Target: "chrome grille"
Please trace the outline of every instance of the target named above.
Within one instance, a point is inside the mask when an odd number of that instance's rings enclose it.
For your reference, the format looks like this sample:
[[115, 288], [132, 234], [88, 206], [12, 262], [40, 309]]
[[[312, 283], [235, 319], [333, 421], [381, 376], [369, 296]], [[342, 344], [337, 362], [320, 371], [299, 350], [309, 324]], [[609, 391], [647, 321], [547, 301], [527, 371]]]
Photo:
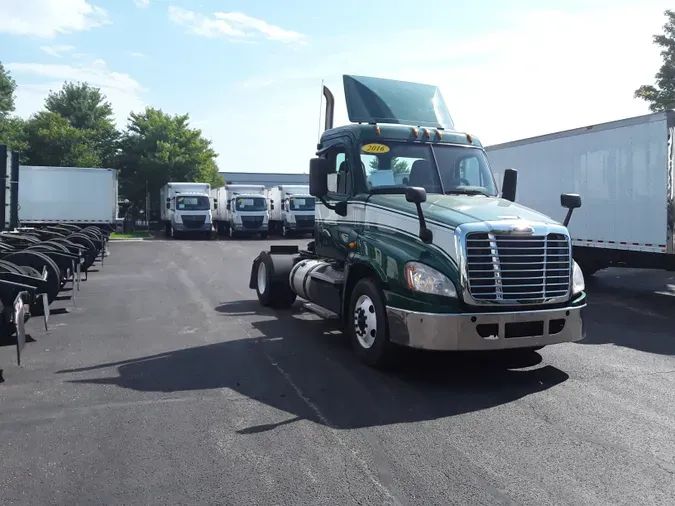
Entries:
[[466, 235], [466, 258], [469, 294], [477, 302], [508, 302], [533, 304], [540, 303], [567, 296], [569, 292], [571, 263], [569, 238], [565, 234], [554, 233], [527, 236], [505, 235], [481, 232], [474, 232]]

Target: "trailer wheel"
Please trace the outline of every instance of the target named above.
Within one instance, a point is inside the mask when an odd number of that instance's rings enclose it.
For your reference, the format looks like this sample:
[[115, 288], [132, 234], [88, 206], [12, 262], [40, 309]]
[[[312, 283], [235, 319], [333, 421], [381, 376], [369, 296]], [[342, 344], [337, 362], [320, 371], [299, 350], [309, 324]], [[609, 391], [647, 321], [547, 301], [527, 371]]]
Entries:
[[273, 261], [269, 255], [263, 255], [258, 262], [256, 276], [256, 292], [259, 302], [263, 306], [278, 309], [285, 309], [290, 307], [295, 301], [297, 296], [291, 289], [286, 276], [280, 281], [275, 281], [272, 275], [274, 271], [274, 266]]
[[356, 283], [350, 298], [349, 311], [346, 316], [346, 328], [355, 353], [360, 362], [376, 368], [382, 368], [392, 365], [397, 351], [389, 340], [388, 322], [382, 293], [377, 284], [371, 278], [363, 278]]
[[53, 302], [59, 293], [61, 286], [61, 272], [57, 265], [52, 259], [40, 252], [35, 250], [26, 250], [18, 252], [11, 253], [3, 259], [19, 266], [25, 265], [31, 267], [40, 272], [46, 267], [48, 275], [47, 280], [47, 294], [49, 305]]

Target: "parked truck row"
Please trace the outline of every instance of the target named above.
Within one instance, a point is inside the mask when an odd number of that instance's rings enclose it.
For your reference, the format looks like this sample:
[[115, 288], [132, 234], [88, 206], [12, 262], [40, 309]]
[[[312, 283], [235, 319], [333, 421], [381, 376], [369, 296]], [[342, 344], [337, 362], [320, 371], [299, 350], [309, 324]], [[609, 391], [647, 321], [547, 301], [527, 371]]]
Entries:
[[232, 238], [256, 236], [264, 239], [273, 233], [287, 236], [313, 233], [315, 198], [309, 194], [309, 185], [291, 186], [278, 185], [269, 189], [262, 185], [227, 185], [213, 189], [207, 183], [177, 182], [169, 182], [160, 191], [160, 200], [163, 204], [161, 216], [166, 236], [175, 238], [185, 235], [201, 235], [205, 237], [211, 237], [214, 231], [219, 235], [226, 235]]

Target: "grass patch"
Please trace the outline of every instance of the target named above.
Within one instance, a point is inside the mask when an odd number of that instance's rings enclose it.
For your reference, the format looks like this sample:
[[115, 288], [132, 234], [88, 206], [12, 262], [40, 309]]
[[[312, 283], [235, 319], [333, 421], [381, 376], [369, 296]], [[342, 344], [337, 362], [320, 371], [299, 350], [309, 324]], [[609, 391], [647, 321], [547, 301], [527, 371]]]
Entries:
[[146, 238], [150, 238], [153, 236], [149, 232], [145, 231], [137, 231], [139, 232], [125, 233], [115, 233], [115, 232], [110, 235], [110, 239], [131, 239]]

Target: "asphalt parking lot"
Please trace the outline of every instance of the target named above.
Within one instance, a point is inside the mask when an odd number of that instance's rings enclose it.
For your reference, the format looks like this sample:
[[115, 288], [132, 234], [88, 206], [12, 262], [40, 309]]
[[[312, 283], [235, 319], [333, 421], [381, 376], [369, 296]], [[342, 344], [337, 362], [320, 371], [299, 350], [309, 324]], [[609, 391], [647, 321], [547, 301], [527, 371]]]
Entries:
[[0, 362], [5, 380], [0, 386], [0, 495], [3, 504], [108, 504], [347, 505], [356, 504], [445, 505], [452, 504], [604, 505], [675, 504], [675, 277], [669, 273], [613, 270], [600, 273], [591, 286], [585, 342], [547, 347], [525, 364], [506, 364], [439, 354], [410, 354], [409, 363], [397, 372], [382, 373], [359, 365], [333, 325], [297, 308], [281, 315], [259, 307], [247, 285], [251, 259], [271, 241], [222, 241], [156, 241], [113, 243], [104, 266], [83, 284], [76, 309], [52, 316], [50, 333], [45, 333], [38, 318], [28, 322], [27, 329], [34, 341], [27, 345], [23, 367], [16, 367], [13, 347], [0, 348]]

